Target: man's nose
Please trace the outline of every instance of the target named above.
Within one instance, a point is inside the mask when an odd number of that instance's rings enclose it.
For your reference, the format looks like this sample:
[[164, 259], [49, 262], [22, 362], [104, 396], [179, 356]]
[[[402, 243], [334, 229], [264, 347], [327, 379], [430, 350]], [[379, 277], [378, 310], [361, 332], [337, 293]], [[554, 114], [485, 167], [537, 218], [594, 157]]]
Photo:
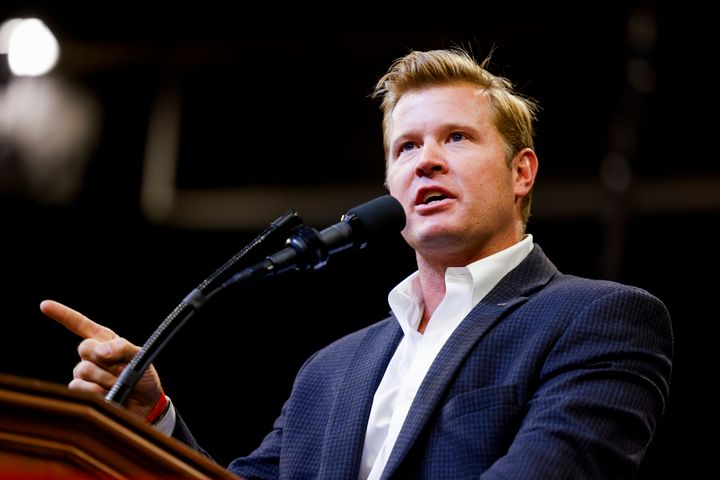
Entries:
[[442, 148], [436, 145], [426, 143], [422, 148], [417, 162], [415, 171], [417, 176], [431, 176], [438, 173], [447, 173], [448, 169], [448, 165]]

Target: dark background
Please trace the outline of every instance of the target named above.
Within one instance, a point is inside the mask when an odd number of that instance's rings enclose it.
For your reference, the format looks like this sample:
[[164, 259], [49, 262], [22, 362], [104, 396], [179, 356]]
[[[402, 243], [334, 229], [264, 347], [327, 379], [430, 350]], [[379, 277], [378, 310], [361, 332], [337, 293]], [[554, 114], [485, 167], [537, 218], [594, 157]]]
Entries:
[[[189, 7], [167, 9], [127, 3], [89, 8], [28, 2], [0, 7], [0, 21], [13, 16], [40, 16], [58, 36], [62, 50], [60, 62], [51, 76], [92, 97], [99, 113], [96, 139], [87, 153], [79, 188], [59, 201], [50, 201], [7, 166], [22, 157], [8, 137], [0, 137], [1, 293], [4, 305], [0, 371], [65, 384], [71, 379], [79, 339], [39, 313], [38, 304], [47, 297], [62, 301], [140, 344], [188, 293], [286, 209], [299, 208], [281, 192], [300, 186], [310, 191], [317, 207], [300, 212], [313, 227], [327, 227], [355, 203], [343, 189], [382, 194], [383, 158], [378, 105], [368, 97], [376, 80], [394, 59], [412, 50], [464, 46], [481, 58], [493, 51], [491, 70], [512, 80], [519, 90], [541, 102], [536, 145], [541, 165], [529, 231], [563, 272], [630, 283], [647, 289], [665, 302], [673, 319], [676, 346], [671, 400], [639, 477], [644, 478], [694, 478], [716, 469], [709, 453], [718, 424], [712, 386], [718, 361], [713, 356], [719, 259], [715, 242], [720, 214], [720, 170], [717, 159], [716, 25], [720, 18], [691, 3], [586, 3], [583, 7], [435, 5], [431, 8], [367, 5], [281, 7], [267, 3], [251, 13], [206, 2]], [[156, 361], [166, 389], [202, 444], [223, 464], [255, 447], [268, 432], [304, 359], [330, 341], [387, 315], [387, 291], [414, 269], [412, 254], [398, 239], [354, 254], [337, 254], [322, 271], [304, 274], [294, 272], [260, 285], [222, 292], [182, 329]], [[226, 205], [224, 220], [194, 224], [181, 215], [151, 217], [141, 203], [148, 144], [159, 132], [148, 127], [158, 100], [169, 91], [182, 101], [175, 184], [178, 192], [227, 188], [258, 193]], [[0, 90], [9, 90], [12, 79], [3, 65]], [[243, 221], [246, 211], [264, 221]], [[277, 199], [270, 206], [262, 191]]]

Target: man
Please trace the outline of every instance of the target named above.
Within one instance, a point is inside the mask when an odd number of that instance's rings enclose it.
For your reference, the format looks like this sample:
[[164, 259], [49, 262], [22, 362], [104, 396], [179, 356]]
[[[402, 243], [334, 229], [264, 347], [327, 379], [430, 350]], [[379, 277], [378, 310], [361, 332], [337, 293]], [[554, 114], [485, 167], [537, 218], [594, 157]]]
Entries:
[[[246, 478], [432, 478], [628, 478], [635, 473], [649, 445], [668, 398], [673, 338], [669, 316], [662, 302], [641, 289], [605, 281], [591, 280], [560, 274], [525, 230], [538, 163], [532, 144], [536, 104], [514, 92], [508, 80], [494, 76], [462, 50], [412, 52], [396, 62], [377, 84], [375, 95], [382, 99], [387, 188], [402, 204], [408, 219], [402, 236], [416, 252], [418, 271], [396, 286], [388, 298], [394, 316], [340, 339], [312, 356], [299, 371], [292, 391], [271, 431], [254, 453], [231, 462], [230, 470]], [[87, 339], [78, 346], [81, 358], [69, 387], [106, 393], [138, 348], [59, 303], [43, 302], [43, 311]], [[168, 408], [155, 370], [149, 369], [129, 399], [128, 408], [189, 443], [195, 443], [172, 407]]]

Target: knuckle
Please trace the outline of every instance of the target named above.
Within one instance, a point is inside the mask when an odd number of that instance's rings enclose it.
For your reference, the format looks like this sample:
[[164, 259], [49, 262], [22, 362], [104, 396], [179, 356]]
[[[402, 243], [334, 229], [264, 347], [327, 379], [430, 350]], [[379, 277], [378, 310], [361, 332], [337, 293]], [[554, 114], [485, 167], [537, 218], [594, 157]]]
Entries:
[[73, 375], [75, 379], [89, 379], [95, 367], [95, 365], [88, 361], [85, 360], [80, 362], [74, 367], [73, 371]]
[[101, 386], [93, 383], [78, 379], [74, 379], [69, 382], [68, 386], [70, 389], [103, 394], [107, 391]]
[[93, 353], [98, 344], [98, 342], [93, 339], [84, 339], [78, 346], [78, 354], [82, 359], [86, 359], [90, 357]]

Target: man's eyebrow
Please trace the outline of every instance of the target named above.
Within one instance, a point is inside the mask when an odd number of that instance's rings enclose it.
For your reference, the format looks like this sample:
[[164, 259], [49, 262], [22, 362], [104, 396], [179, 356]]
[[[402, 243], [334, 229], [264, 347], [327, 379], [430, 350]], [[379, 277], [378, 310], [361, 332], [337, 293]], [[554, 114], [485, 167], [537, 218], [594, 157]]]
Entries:
[[[465, 123], [453, 122], [451, 123], [441, 124], [434, 128], [434, 130], [439, 130], [444, 132], [448, 132], [458, 130], [470, 130], [477, 131], [479, 126], [469, 123]], [[399, 135], [395, 136], [391, 143], [392, 146], [398, 141], [406, 139], [415, 136], [415, 131], [412, 129], [407, 129], [409, 130], [402, 131]]]

